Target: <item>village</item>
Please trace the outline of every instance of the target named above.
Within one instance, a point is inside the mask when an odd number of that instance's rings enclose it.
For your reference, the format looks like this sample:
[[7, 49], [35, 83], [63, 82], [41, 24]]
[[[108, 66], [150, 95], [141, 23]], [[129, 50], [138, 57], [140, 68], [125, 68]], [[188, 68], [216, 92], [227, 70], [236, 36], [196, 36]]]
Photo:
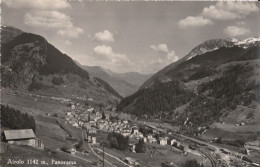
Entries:
[[[86, 137], [90, 143], [95, 144], [97, 143], [96, 136], [96, 132], [97, 130], [110, 133], [111, 132], [118, 133], [125, 137], [129, 137], [133, 141], [137, 141], [141, 139], [146, 143], [157, 144], [163, 146], [167, 145], [174, 146], [184, 152], [188, 146], [183, 144], [179, 141], [171, 136], [171, 132], [165, 134], [161, 131], [157, 130], [153, 127], [146, 125], [141, 128], [149, 133], [144, 134], [140, 131], [141, 127], [129, 120], [122, 120], [118, 118], [114, 112], [110, 112], [110, 115], [106, 112], [95, 111], [94, 107], [89, 106], [86, 108], [82, 108], [79, 103], [71, 104], [71, 111], [66, 113], [65, 118], [65, 124], [78, 128], [81, 128], [85, 130], [87, 137]], [[135, 144], [130, 144], [131, 148], [129, 149], [133, 152], [135, 152]], [[114, 110], [116, 109], [111, 109]]]

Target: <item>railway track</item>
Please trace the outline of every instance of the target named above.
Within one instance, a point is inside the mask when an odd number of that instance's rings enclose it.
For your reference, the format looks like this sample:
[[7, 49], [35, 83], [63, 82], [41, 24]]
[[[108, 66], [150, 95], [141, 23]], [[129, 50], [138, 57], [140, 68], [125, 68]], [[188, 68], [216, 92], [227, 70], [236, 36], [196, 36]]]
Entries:
[[211, 163], [212, 167], [217, 167], [217, 164], [215, 160], [213, 159], [215, 158], [213, 158], [205, 151], [201, 149], [197, 149], [197, 151], [198, 151], [209, 159]]

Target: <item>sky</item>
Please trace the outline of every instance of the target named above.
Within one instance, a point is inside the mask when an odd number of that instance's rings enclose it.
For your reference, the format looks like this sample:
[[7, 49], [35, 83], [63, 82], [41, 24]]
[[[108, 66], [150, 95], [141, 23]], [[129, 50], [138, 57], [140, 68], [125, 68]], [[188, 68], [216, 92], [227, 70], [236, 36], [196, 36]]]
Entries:
[[251, 37], [260, 37], [260, 4], [256, 2], [190, 2], [181, 1], [169, 2], [114, 2], [74, 0], [75, 1], [55, 0], [2, 0], [1, 6], [2, 18], [2, 24], [18, 28], [26, 32], [35, 33], [43, 36], [58, 49], [83, 65], [94, 66], [100, 66], [119, 73], [128, 72], [137, 72], [145, 74], [155, 73], [170, 64], [180, 59], [186, 55], [195, 47], [206, 40], [218, 38], [234, 38], [242, 40]]

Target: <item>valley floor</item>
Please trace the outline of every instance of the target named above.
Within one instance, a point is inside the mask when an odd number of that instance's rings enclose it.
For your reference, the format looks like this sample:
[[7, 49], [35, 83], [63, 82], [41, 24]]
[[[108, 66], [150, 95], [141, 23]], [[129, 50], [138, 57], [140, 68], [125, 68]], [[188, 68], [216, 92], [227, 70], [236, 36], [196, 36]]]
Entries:
[[[38, 159], [39, 161], [47, 161], [51, 167], [51, 159], [63, 161], [75, 161], [78, 163], [72, 166], [102, 166], [102, 148], [99, 144], [93, 145], [86, 144], [86, 149], [90, 153], [86, 154], [77, 151], [75, 155], [73, 155], [60, 151], [60, 148], [67, 146], [71, 147], [81, 140], [82, 129], [63, 124], [69, 131], [65, 131], [57, 121], [64, 122], [65, 114], [72, 109], [58, 101], [52, 99], [54, 98], [48, 97], [42, 98], [25, 93], [8, 90], [2, 90], [1, 101], [2, 104], [10, 106], [33, 116], [36, 121], [36, 136], [44, 142], [45, 148], [43, 151], [28, 147], [12, 145], [8, 145], [8, 150], [1, 154], [1, 166], [16, 166], [11, 164], [6, 164], [11, 157], [17, 160]], [[188, 145], [195, 145], [200, 146], [195, 150], [187, 149], [188, 154], [184, 155], [181, 151], [169, 145], [165, 146], [147, 143], [147, 152], [138, 154], [127, 151], [122, 151], [109, 148], [105, 148], [105, 166], [127, 166], [123, 162], [126, 157], [130, 157], [133, 158], [139, 162], [141, 166], [147, 166], [151, 167], [160, 166], [165, 162], [174, 162], [175, 166], [180, 166], [190, 159], [195, 159], [199, 162], [203, 162], [204, 166], [220, 166], [219, 160], [222, 160], [222, 164], [228, 163], [231, 166], [241, 165], [250, 166], [250, 164], [235, 157], [236, 150], [233, 149], [224, 145], [219, 145], [208, 142], [221, 133], [228, 136], [229, 132], [237, 133], [239, 128], [239, 132], [246, 132], [252, 130], [250, 126], [245, 126], [240, 128], [233, 125], [216, 123], [211, 126], [217, 127], [211, 129], [202, 136], [196, 139], [178, 134], [172, 134]], [[169, 129], [177, 131], [178, 127], [174, 127], [169, 124], [150, 122], [135, 121], [136, 125], [148, 125], [158, 130], [165, 131]], [[260, 155], [259, 143], [255, 142], [251, 142], [246, 145], [249, 151], [249, 158], [258, 163]], [[98, 130], [97, 143], [100, 143], [106, 139], [108, 133], [101, 130]], [[227, 155], [220, 150], [225, 149], [232, 153], [231, 155]], [[130, 143], [137, 143], [137, 140], [131, 138]], [[6, 147], [7, 147], [5, 142], [0, 144]], [[55, 112], [58, 116], [54, 116]], [[227, 132], [223, 132], [224, 128]], [[230, 135], [234, 137], [236, 135]]]

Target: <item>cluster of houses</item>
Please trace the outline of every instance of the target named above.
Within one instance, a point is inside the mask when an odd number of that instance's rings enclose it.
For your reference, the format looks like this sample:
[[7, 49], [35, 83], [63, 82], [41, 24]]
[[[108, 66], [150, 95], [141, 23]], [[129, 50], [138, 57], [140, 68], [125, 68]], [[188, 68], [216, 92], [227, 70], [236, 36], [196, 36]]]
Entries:
[[[126, 137], [133, 138], [137, 140], [142, 139], [143, 139], [144, 142], [158, 144], [163, 146], [168, 145], [173, 145], [178, 148], [180, 148], [183, 152], [184, 148], [181, 143], [174, 139], [170, 139], [169, 137], [160, 137], [156, 138], [154, 137], [157, 132], [155, 129], [151, 128], [152, 129], [152, 133], [147, 135], [148, 136], [144, 136], [142, 132], [140, 132], [138, 126], [133, 123], [126, 120], [115, 119], [111, 119], [110, 115], [102, 115], [102, 113], [97, 111], [92, 107], [90, 106], [80, 111], [78, 109], [77, 104], [71, 106], [72, 111], [71, 112], [67, 112], [65, 118], [65, 124], [66, 124], [79, 128], [85, 129], [86, 135], [86, 139], [91, 143], [95, 144], [96, 142], [96, 131], [97, 129], [108, 132], [115, 132], [120, 134]], [[131, 150], [134, 152], [135, 148]]]

